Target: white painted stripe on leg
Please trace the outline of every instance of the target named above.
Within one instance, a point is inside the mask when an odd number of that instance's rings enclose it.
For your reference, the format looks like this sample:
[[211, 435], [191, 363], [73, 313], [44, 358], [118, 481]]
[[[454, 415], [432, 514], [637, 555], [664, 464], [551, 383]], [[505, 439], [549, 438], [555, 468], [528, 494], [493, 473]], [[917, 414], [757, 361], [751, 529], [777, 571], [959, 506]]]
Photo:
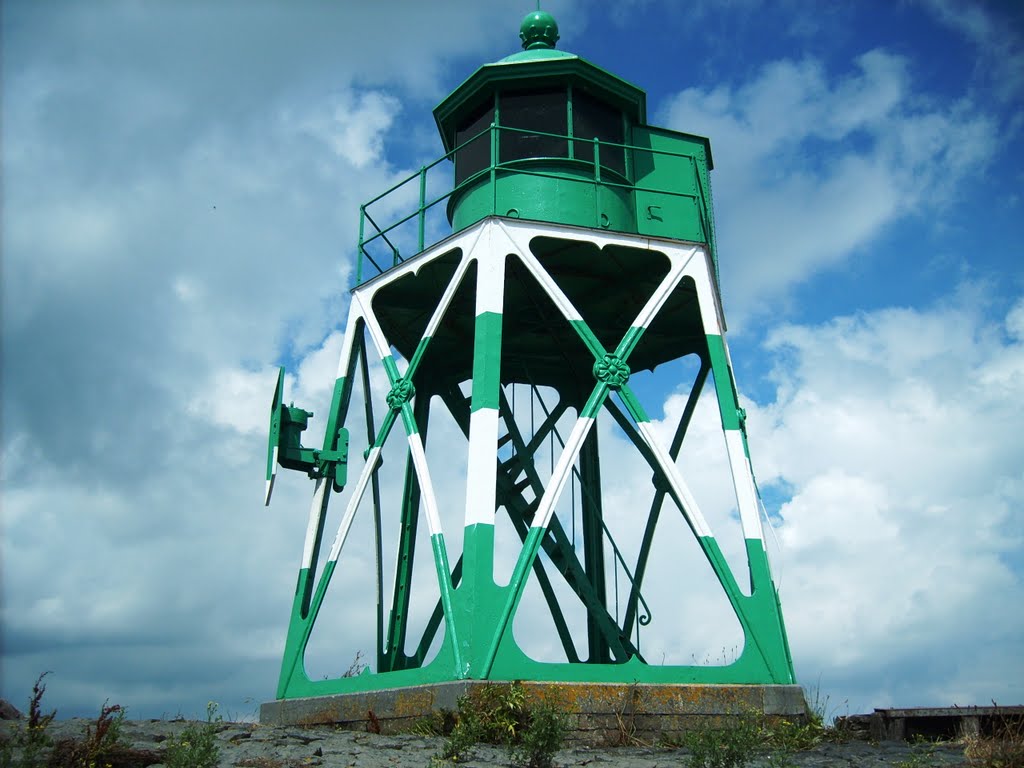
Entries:
[[371, 309], [365, 301], [363, 296], [357, 294], [353, 297], [353, 301], [358, 302], [360, 306], [361, 313], [363, 317], [378, 355], [382, 360], [390, 354], [390, 346], [376, 318]]
[[316, 537], [323, 509], [323, 504], [326, 487], [330, 484], [322, 478], [317, 478], [309, 515], [302, 559], [302, 568], [308, 569], [312, 567]]
[[471, 262], [468, 253], [464, 251], [460, 262], [442, 296], [424, 332], [423, 337], [432, 337], [436, 331], [462, 280]]
[[708, 266], [708, 260], [705, 254], [705, 258], [694, 258], [689, 261], [685, 270], [687, 275], [693, 278], [697, 290], [698, 302], [705, 334], [722, 335], [723, 324], [719, 319], [718, 308]]
[[[733, 377], [732, 385], [737, 392], [737, 400], [738, 398], [738, 388], [736, 385], [734, 373], [734, 369], [728, 344], [724, 332], [722, 335], [722, 344], [725, 354], [726, 359], [730, 372]], [[739, 402], [737, 402], [737, 407], [739, 407]]]
[[703, 537], [712, 535], [710, 528], [689, 488], [681, 476], [675, 464], [654, 433], [649, 422], [638, 422], [637, 428], [654, 455], [682, 506], [682, 514], [686, 517], [696, 536]]
[[271, 471], [271, 476], [267, 479], [265, 489], [265, 506], [269, 506], [273, 490], [275, 484], [278, 465], [279, 453], [279, 446], [275, 445], [272, 452]]
[[496, 409], [485, 408], [470, 413], [470, 430], [466, 493], [465, 526], [481, 523], [493, 525], [495, 521], [496, 489], [496, 451], [499, 427], [499, 413]]
[[381, 447], [372, 447], [369, 452], [364, 466], [343, 517], [331, 549], [329, 557], [329, 561], [336, 561], [340, 553], [346, 539], [357, 509], [361, 501], [371, 477], [377, 466], [381, 451]]
[[555, 507], [581, 448], [582, 444], [594, 423], [594, 419], [590, 417], [579, 417], [568, 438], [555, 466], [539, 505], [531, 527], [536, 528], [547, 528]]
[[501, 251], [488, 251], [484, 248], [484, 252], [475, 255], [478, 264], [476, 302], [475, 312], [477, 316], [488, 312], [502, 315], [503, 309], [505, 261], [506, 254]]
[[725, 438], [743, 533], [746, 539], [757, 539], [763, 541], [763, 531], [760, 521], [757, 496], [754, 485], [752, 471], [744, 450], [742, 433], [737, 430], [724, 430]]
[[581, 321], [582, 317], [573, 304], [529, 250], [518, 253], [524, 264], [531, 273], [540, 284], [559, 310], [568, 321], [572, 322]]
[[437, 502], [430, 475], [421, 438], [418, 432], [408, 436], [410, 451], [420, 487], [421, 499], [426, 515], [430, 536], [442, 533]]
[[354, 345], [355, 337], [356, 325], [361, 313], [361, 306], [358, 302], [352, 301], [349, 306], [348, 318], [345, 326], [346, 330], [344, 335], [342, 351], [339, 357], [339, 362], [336, 375], [336, 379], [341, 378], [347, 374], [348, 364], [352, 354]]

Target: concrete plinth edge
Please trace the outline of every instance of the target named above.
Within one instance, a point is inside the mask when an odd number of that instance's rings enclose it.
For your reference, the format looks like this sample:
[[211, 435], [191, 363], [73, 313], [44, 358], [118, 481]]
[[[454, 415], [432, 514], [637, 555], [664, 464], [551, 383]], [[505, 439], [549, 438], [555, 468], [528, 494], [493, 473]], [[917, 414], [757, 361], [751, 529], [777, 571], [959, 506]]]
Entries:
[[[798, 685], [725, 685], [523, 682], [528, 697], [551, 703], [569, 714], [572, 742], [584, 744], [608, 743], [626, 732], [632, 738], [646, 741], [669, 740], [697, 727], [725, 725], [739, 717], [756, 713], [772, 719], [803, 720], [808, 712], [803, 691]], [[266, 702], [260, 708], [260, 723], [270, 725], [301, 725], [332, 724], [346, 729], [391, 733], [410, 731], [418, 720], [438, 711], [456, 711], [459, 698], [475, 687], [508, 683], [481, 681], [457, 681], [429, 685]]]

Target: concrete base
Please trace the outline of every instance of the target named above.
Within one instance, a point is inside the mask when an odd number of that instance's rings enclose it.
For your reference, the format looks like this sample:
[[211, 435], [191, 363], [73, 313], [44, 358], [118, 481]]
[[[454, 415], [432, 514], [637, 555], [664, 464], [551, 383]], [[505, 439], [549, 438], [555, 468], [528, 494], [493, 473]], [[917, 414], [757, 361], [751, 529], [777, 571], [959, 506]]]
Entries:
[[[528, 697], [549, 702], [570, 714], [570, 742], [587, 745], [671, 741], [687, 731], [702, 727], [725, 725], [740, 716], [752, 714], [803, 722], [808, 712], [802, 688], [796, 685], [699, 685], [523, 682]], [[271, 725], [300, 725], [333, 724], [342, 728], [387, 733], [407, 732], [430, 713], [458, 709], [458, 699], [474, 687], [507, 683], [480, 681], [461, 681], [366, 692], [267, 702], [260, 707], [260, 723]]]

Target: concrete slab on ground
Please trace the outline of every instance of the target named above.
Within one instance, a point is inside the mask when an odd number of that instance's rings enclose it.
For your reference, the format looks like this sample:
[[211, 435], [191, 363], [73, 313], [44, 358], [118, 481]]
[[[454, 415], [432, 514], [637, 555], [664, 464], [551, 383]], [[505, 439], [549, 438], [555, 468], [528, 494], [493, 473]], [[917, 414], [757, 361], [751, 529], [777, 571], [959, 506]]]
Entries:
[[[648, 743], [672, 740], [687, 731], [702, 727], [723, 725], [749, 714], [764, 715], [771, 719], [804, 720], [807, 708], [802, 687], [795, 685], [697, 685], [522, 682], [528, 697], [548, 702], [570, 714], [571, 742], [583, 744], [606, 744], [625, 734]], [[459, 698], [480, 686], [508, 684], [488, 681], [459, 681], [429, 685], [267, 702], [260, 709], [260, 723], [267, 725], [300, 725], [333, 724], [341, 728], [386, 733], [399, 733], [411, 730], [418, 721], [436, 712], [457, 710]]]

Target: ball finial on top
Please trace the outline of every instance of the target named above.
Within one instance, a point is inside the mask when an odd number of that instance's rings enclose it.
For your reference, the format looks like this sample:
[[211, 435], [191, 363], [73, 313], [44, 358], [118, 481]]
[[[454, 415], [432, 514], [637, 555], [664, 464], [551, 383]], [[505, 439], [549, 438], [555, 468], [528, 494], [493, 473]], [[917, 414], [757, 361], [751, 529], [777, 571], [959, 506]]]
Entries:
[[557, 23], [552, 15], [545, 11], [538, 10], [528, 14], [522, 22], [520, 30], [520, 37], [522, 41], [522, 47], [526, 50], [542, 48], [554, 48], [559, 36]]

